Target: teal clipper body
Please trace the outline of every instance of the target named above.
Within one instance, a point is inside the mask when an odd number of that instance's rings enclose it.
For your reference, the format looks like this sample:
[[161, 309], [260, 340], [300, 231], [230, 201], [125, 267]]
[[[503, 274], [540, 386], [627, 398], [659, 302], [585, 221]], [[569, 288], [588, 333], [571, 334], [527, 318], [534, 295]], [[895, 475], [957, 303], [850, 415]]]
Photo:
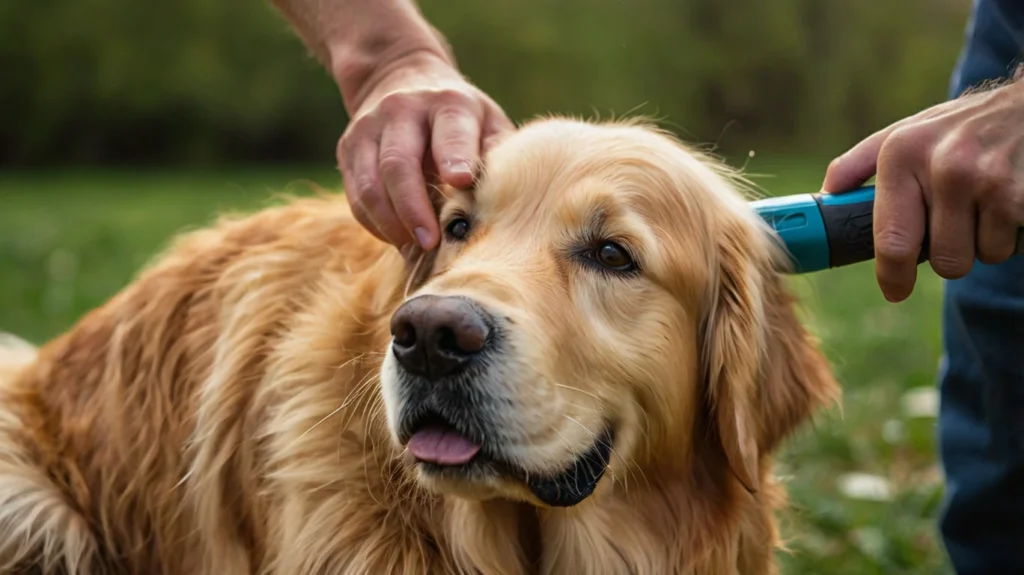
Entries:
[[[751, 206], [776, 232], [791, 255], [794, 273], [802, 274], [844, 266], [874, 259], [873, 212], [876, 186], [869, 185], [839, 194], [805, 194], [764, 199], [751, 202]], [[1024, 254], [1024, 226], [1018, 230], [1015, 254]], [[928, 241], [926, 235], [918, 264], [928, 259]]]
[[763, 199], [750, 203], [755, 210], [779, 235], [793, 259], [794, 272], [800, 274], [829, 269], [873, 259], [874, 255], [872, 226], [875, 186], [866, 186], [856, 190], [841, 194], [807, 194]]

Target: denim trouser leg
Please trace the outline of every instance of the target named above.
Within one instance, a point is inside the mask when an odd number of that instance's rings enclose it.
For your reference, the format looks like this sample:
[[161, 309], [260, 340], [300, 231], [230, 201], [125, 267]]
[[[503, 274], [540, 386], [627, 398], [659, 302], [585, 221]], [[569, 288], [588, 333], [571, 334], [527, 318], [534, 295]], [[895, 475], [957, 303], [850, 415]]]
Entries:
[[940, 375], [941, 407], [939, 417], [939, 439], [947, 490], [940, 525], [942, 536], [952, 562], [959, 575], [1024, 574], [1024, 256], [1018, 256], [999, 266], [976, 265], [969, 275], [959, 280], [947, 282], [943, 313], [943, 341], [945, 350]]

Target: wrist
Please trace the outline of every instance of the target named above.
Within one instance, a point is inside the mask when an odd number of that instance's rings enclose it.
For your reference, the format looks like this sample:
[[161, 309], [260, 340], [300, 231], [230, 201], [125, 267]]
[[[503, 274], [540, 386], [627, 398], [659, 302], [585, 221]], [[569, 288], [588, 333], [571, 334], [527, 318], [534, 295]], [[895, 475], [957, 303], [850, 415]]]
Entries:
[[441, 66], [455, 69], [455, 62], [448, 44], [436, 30], [417, 30], [418, 34], [384, 34], [328, 44], [329, 69], [340, 91], [346, 109], [351, 116], [359, 109], [367, 97], [382, 80], [407, 67], [434, 67]]

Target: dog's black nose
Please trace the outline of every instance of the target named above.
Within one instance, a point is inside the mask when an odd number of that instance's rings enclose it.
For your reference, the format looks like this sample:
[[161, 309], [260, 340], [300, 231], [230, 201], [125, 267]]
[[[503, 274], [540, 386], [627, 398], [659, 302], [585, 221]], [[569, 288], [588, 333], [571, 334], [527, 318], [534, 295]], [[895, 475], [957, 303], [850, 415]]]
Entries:
[[409, 372], [431, 379], [453, 374], [466, 365], [473, 357], [487, 346], [491, 331], [488, 320], [482, 311], [465, 298], [428, 295], [422, 295], [405, 302], [393, 315], [391, 323], [391, 333], [393, 337], [393, 351], [400, 364]]

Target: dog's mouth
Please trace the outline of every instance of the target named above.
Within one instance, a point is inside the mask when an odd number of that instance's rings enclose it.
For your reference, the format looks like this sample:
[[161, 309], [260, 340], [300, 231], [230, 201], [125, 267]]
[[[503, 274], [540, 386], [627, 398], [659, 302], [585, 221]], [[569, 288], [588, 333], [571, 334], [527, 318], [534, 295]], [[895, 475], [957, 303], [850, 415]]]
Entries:
[[451, 421], [437, 412], [429, 411], [423, 413], [408, 426], [404, 444], [423, 472], [443, 478], [464, 480], [496, 474], [521, 480], [538, 500], [551, 507], [569, 507], [580, 503], [593, 493], [609, 464], [614, 442], [614, 431], [611, 425], [606, 425], [591, 447], [557, 473], [545, 475], [529, 473], [501, 457], [499, 451], [493, 448], [483, 439], [466, 432], [456, 421]]
[[421, 463], [446, 467], [466, 465], [473, 461], [481, 450], [481, 442], [474, 440], [453, 424], [448, 422], [439, 413], [425, 413], [417, 423], [411, 426], [412, 432], [407, 444], [408, 451]]

